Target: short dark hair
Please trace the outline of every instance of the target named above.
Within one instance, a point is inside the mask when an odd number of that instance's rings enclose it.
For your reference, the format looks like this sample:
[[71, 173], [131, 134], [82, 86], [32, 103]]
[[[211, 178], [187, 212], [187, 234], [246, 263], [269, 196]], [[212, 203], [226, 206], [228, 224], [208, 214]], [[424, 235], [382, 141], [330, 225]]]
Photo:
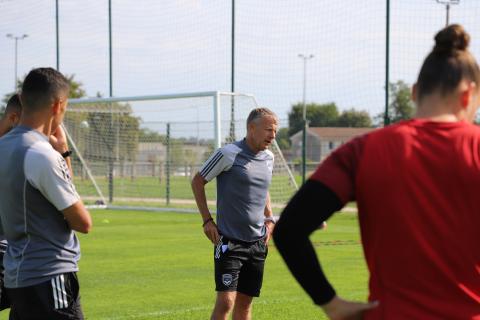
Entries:
[[425, 60], [420, 71], [417, 82], [417, 92], [418, 100], [421, 100], [423, 96], [430, 94], [437, 90], [443, 95], [454, 91], [462, 80], [466, 80], [475, 82], [478, 88], [480, 85], [480, 69], [475, 59], [468, 49], [470, 41], [470, 37], [463, 27], [457, 24], [452, 24], [438, 32], [435, 37], [435, 46], [432, 51]]
[[253, 121], [255, 121], [260, 118], [268, 116], [275, 118], [277, 121], [278, 123], [278, 119], [275, 113], [269, 109], [264, 107], [258, 107], [260, 108], [256, 108], [251, 111], [247, 119], [247, 126]]
[[62, 95], [68, 96], [69, 87], [69, 83], [66, 77], [59, 72], [52, 68], [38, 68], [30, 71], [23, 83], [21, 91], [21, 102], [25, 111], [37, 111], [49, 106], [56, 100], [62, 98]]
[[22, 110], [22, 106], [20, 101], [20, 97], [18, 93], [16, 93], [10, 97], [5, 108], [4, 113], [5, 115], [11, 112], [16, 112], [20, 113]]

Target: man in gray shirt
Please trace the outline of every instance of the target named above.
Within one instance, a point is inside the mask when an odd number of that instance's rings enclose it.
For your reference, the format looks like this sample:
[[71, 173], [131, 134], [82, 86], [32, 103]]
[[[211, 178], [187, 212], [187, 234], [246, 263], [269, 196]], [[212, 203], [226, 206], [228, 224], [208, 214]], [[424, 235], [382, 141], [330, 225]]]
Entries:
[[[3, 114], [0, 120], [0, 138], [10, 131], [10, 130], [16, 126], [20, 119], [21, 113], [21, 105], [20, 101], [19, 94], [13, 94], [9, 99], [6, 106]], [[7, 246], [7, 242], [5, 236], [0, 232], [0, 311], [10, 307], [10, 304], [6, 295], [4, 285], [4, 278], [3, 257], [6, 251]]]
[[71, 169], [65, 159], [71, 154], [68, 150], [65, 135], [60, 126], [66, 110], [69, 85], [67, 79], [63, 75], [51, 68], [39, 68], [31, 71], [24, 80], [21, 96], [23, 111], [19, 125], [0, 140], [0, 205], [0, 217], [2, 232], [8, 241], [8, 245], [4, 260], [5, 274], [5, 287], [12, 304], [10, 319], [84, 319], [80, 305], [78, 281], [76, 275], [80, 253], [79, 242], [73, 230], [85, 233], [89, 232], [91, 225], [91, 217], [79, 197], [71, 180]]
[[[217, 297], [211, 319], [215, 320], [226, 319], [233, 308], [233, 319], [251, 319], [251, 306], [253, 297], [258, 297], [262, 286], [264, 265], [268, 250], [267, 246], [275, 221], [272, 214], [268, 189], [271, 182], [274, 156], [267, 148], [275, 139], [278, 121], [276, 115], [266, 107], [252, 110], [247, 120], [247, 135], [245, 139], [227, 145], [215, 151], [192, 180], [192, 189], [200, 212], [202, 216], [204, 232], [210, 241], [215, 244], [214, 253], [215, 277]], [[214, 222], [207, 205], [205, 191], [205, 184], [217, 177], [217, 223]]]

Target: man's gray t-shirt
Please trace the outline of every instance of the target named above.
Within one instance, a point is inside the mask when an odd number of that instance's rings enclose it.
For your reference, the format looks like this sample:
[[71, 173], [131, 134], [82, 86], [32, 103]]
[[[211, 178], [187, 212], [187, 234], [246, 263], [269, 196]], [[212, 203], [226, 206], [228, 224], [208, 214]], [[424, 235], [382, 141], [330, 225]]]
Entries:
[[200, 170], [200, 174], [207, 182], [217, 177], [217, 223], [219, 232], [227, 238], [250, 242], [257, 241], [265, 236], [264, 214], [268, 192], [272, 176], [274, 157], [272, 152], [268, 150], [261, 151], [255, 154], [251, 150], [244, 139], [218, 149], [206, 162]]
[[50, 145], [46, 136], [30, 128], [19, 126], [0, 139], [0, 210], [0, 216], [2, 231], [8, 241], [8, 247], [4, 258], [5, 276], [5, 286], [10, 289], [35, 285], [47, 281], [59, 274], [78, 271], [77, 263], [80, 256], [80, 249], [78, 240], [75, 234], [68, 225], [61, 211], [76, 203], [80, 199], [72, 183], [69, 170], [63, 157]]

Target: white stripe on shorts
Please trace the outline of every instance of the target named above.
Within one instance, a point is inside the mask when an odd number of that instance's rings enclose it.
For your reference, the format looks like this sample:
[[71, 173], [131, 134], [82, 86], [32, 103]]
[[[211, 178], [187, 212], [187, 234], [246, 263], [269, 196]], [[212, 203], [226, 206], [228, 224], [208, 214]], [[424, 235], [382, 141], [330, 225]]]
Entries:
[[57, 294], [57, 288], [55, 280], [55, 278], [52, 278], [51, 281], [52, 289], [53, 293], [54, 303], [55, 309], [59, 309], [59, 302]]
[[61, 286], [61, 290], [63, 298], [64, 308], [67, 308], [68, 306], [67, 294], [66, 292], [65, 285], [65, 281], [63, 273], [62, 275], [60, 275]]
[[55, 309], [60, 309], [67, 308], [68, 306], [68, 302], [67, 295], [65, 287], [65, 281], [64, 276], [63, 274], [51, 279], [51, 283], [53, 292], [54, 304]]
[[63, 303], [63, 296], [61, 291], [60, 276], [57, 276], [55, 279], [56, 283], [57, 295], [59, 302], [59, 309], [60, 309], [64, 308]]

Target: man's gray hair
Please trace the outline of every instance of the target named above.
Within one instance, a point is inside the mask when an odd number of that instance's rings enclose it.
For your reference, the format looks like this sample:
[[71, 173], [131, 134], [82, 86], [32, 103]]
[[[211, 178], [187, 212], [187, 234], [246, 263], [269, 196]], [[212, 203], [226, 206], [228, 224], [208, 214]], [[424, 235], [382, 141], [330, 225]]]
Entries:
[[269, 109], [265, 107], [258, 107], [260, 108], [256, 108], [251, 111], [247, 119], [247, 126], [253, 121], [255, 121], [263, 117], [267, 117], [267, 116], [275, 118], [278, 123], [278, 118], [274, 112]]

